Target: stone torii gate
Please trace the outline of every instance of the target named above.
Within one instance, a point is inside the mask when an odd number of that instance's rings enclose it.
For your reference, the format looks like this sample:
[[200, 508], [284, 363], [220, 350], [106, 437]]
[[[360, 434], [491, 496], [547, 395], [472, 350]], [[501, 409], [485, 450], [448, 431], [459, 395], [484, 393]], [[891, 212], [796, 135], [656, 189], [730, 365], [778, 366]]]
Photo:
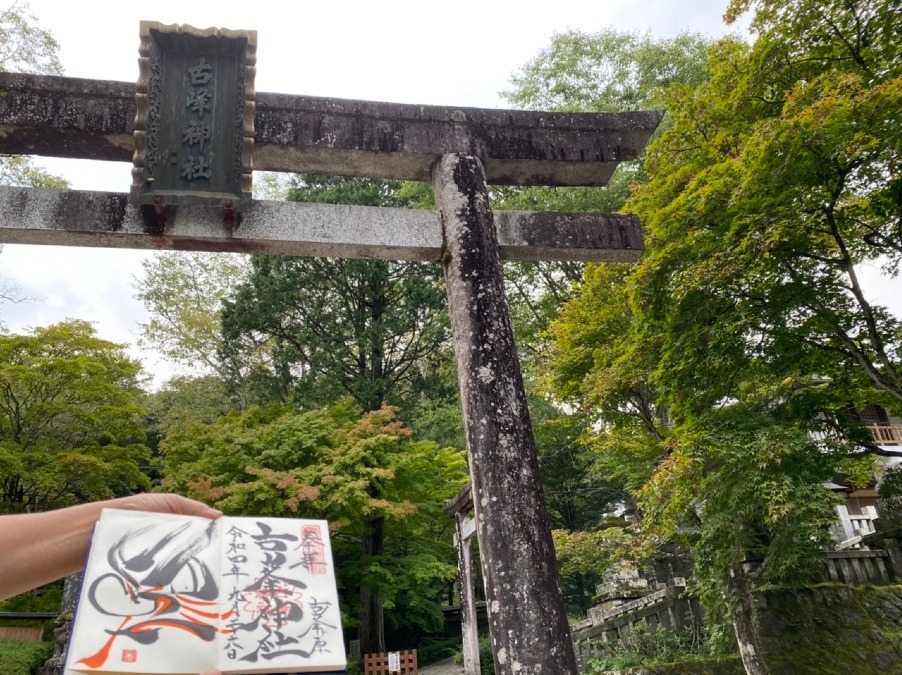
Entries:
[[[219, 206], [133, 204], [125, 194], [0, 187], [0, 243], [15, 243], [192, 250], [435, 261], [444, 267], [465, 424], [478, 536], [496, 666], [499, 673], [577, 673], [562, 596], [528, 409], [503, 285], [501, 260], [636, 261], [643, 248], [638, 219], [627, 215], [493, 212], [486, 185], [600, 186], [606, 183], [619, 162], [636, 158], [661, 119], [661, 113], [571, 114], [410, 105], [256, 93], [249, 91], [254, 170], [319, 173], [385, 179], [432, 181], [437, 211], [252, 201]], [[135, 149], [136, 86], [128, 83], [0, 73], [0, 152], [130, 162]]]

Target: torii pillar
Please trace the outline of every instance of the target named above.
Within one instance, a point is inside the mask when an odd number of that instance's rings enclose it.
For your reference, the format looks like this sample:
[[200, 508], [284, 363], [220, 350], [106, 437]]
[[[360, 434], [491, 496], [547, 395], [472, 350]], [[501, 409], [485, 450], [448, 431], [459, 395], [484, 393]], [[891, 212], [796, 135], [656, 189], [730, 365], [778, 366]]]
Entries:
[[496, 669], [503, 673], [577, 673], [544, 496], [533, 432], [503, 284], [503, 277], [484, 170], [479, 159], [470, 155], [446, 155], [437, 163], [433, 177], [436, 202], [442, 220], [446, 253], [443, 260], [469, 456], [473, 499]]

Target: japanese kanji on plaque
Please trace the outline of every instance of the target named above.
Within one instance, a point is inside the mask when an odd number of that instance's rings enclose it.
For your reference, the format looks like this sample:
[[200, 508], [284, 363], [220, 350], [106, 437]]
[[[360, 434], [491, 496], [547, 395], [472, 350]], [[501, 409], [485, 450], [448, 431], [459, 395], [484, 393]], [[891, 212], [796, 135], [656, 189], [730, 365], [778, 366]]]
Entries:
[[140, 28], [140, 72], [136, 95], [137, 106], [132, 198], [137, 203], [192, 204], [222, 205], [224, 200], [250, 199], [254, 124], [254, 87], [256, 32], [221, 29], [199, 29], [182, 25], [167, 25], [144, 21]]

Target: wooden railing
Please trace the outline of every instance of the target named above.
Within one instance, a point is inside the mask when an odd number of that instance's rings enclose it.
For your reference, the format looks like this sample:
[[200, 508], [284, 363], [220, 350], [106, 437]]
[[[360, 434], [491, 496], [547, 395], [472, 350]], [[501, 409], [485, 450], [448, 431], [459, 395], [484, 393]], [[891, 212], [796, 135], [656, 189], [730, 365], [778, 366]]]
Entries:
[[868, 427], [873, 437], [878, 444], [885, 445], [902, 445], [902, 425], [869, 425]]

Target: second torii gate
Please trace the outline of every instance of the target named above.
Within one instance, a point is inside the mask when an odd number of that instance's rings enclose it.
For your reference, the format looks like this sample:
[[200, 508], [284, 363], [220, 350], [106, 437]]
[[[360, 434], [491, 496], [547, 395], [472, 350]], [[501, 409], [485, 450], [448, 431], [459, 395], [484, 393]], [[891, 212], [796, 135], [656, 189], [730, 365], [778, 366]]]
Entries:
[[[127, 194], [0, 188], [0, 242], [439, 261], [444, 267], [465, 424], [478, 535], [496, 668], [499, 673], [577, 673], [544, 499], [532, 429], [503, 286], [501, 260], [636, 261], [643, 250], [638, 219], [626, 215], [492, 212], [486, 183], [514, 185], [604, 185], [619, 162], [636, 158], [661, 119], [661, 113], [573, 114], [408, 105], [268, 94], [255, 94], [253, 169], [356, 176], [433, 182], [437, 211], [251, 201], [236, 205], [241, 217], [220, 207], [192, 205], [156, 208], [130, 203]], [[135, 85], [126, 83], [0, 73], [0, 153], [131, 161], [134, 150]]]

